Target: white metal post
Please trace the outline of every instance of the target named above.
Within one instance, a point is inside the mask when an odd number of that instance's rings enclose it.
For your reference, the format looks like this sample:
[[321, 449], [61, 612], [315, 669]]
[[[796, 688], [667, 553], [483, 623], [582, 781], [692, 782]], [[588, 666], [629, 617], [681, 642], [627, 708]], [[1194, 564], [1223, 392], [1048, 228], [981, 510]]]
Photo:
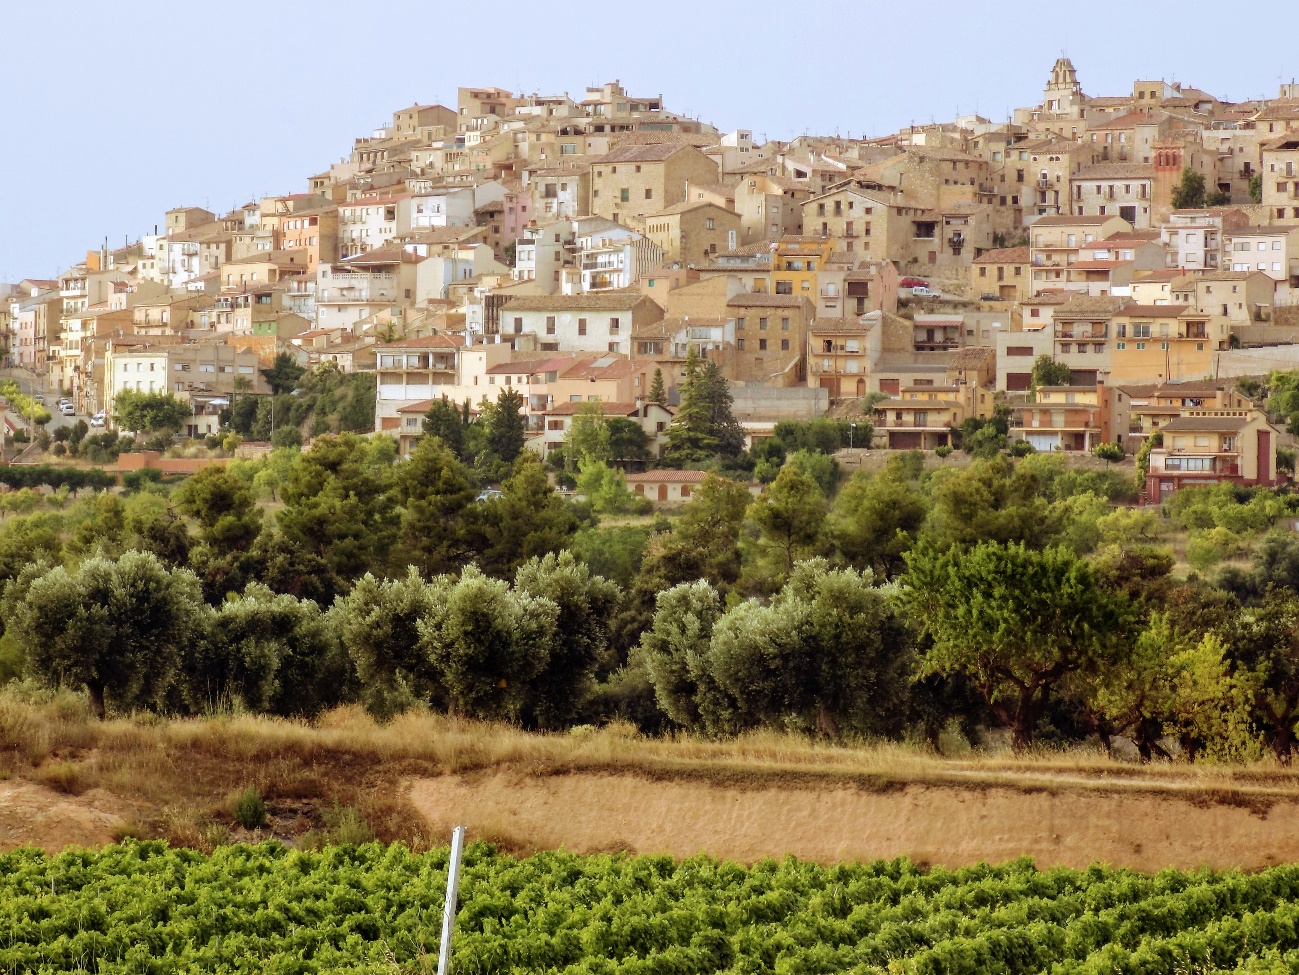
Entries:
[[438, 975], [450, 975], [451, 946], [458, 903], [458, 891], [466, 828], [461, 825], [454, 828], [452, 838], [439, 954]]

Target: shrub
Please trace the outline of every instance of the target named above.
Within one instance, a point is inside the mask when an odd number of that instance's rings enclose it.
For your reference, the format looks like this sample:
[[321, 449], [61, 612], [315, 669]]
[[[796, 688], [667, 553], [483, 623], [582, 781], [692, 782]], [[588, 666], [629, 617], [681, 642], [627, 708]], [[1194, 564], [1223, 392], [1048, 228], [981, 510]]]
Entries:
[[934, 454], [940, 458], [946, 458], [953, 452], [953, 448], [949, 445], [943, 444], [934, 449]]
[[47, 787], [55, 791], [72, 794], [78, 794], [82, 788], [80, 773], [78, 767], [70, 761], [51, 761], [41, 766], [36, 773], [37, 780]]
[[325, 811], [322, 817], [328, 830], [328, 839], [333, 845], [357, 845], [371, 841], [374, 837], [373, 832], [360, 812], [353, 806], [339, 806], [336, 801], [332, 809]]
[[302, 442], [301, 434], [297, 428], [292, 426], [279, 427], [272, 435], [271, 442], [275, 448], [288, 448], [301, 446]]
[[267, 817], [267, 810], [260, 792], [254, 787], [250, 787], [237, 797], [233, 805], [232, 816], [237, 823], [247, 829], [256, 829], [265, 824]]

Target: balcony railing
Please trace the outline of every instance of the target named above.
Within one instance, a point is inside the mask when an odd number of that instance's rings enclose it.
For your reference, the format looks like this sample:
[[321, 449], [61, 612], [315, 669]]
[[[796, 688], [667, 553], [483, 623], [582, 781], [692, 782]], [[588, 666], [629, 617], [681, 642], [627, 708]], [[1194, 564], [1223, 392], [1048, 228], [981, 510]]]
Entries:
[[890, 430], [907, 429], [940, 430], [944, 431], [951, 429], [945, 419], [941, 420], [936, 418], [908, 417], [901, 420], [893, 419], [881, 419], [877, 417], [873, 424], [876, 429]]

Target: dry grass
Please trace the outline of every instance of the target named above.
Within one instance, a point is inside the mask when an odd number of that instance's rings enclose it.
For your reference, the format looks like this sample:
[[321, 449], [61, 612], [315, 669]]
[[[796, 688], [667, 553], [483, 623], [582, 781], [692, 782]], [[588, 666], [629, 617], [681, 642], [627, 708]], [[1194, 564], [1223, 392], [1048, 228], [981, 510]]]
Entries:
[[[185, 845], [208, 847], [225, 836], [241, 837], [229, 814], [229, 796], [251, 787], [263, 794], [271, 817], [262, 834], [291, 838], [322, 827], [325, 813], [338, 805], [355, 807], [376, 836], [422, 847], [441, 834], [420, 817], [407, 798], [404, 783], [415, 777], [502, 771], [531, 778], [576, 773], [629, 774], [657, 780], [687, 780], [739, 789], [819, 784], [885, 791], [911, 784], [958, 785], [963, 788], [1005, 787], [1027, 791], [1171, 792], [1209, 803], [1256, 804], [1299, 795], [1299, 773], [1270, 762], [1235, 767], [1178, 764], [1132, 765], [1085, 748], [1018, 756], [972, 752], [955, 759], [905, 744], [834, 745], [766, 731], [723, 742], [687, 737], [647, 740], [625, 725], [548, 735], [413, 711], [381, 726], [356, 707], [336, 709], [313, 724], [251, 716], [169, 720], [146, 716], [96, 722], [76, 695], [39, 695], [12, 688], [0, 691], [0, 771], [71, 793], [100, 788], [153, 811], [131, 827], [134, 833], [165, 836]], [[500, 839], [512, 847], [523, 843], [501, 823]]]

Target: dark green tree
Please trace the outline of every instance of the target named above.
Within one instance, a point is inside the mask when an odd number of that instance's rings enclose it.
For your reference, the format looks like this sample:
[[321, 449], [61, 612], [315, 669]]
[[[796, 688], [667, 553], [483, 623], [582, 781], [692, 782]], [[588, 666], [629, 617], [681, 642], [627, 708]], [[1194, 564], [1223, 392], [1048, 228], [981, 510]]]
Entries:
[[652, 380], [648, 396], [648, 401], [666, 408], [668, 405], [668, 399], [663, 376], [662, 369], [656, 367]]
[[681, 402], [665, 436], [664, 462], [672, 466], [681, 467], [703, 463], [717, 454], [720, 449], [720, 442], [713, 428], [712, 411], [701, 375], [701, 365], [697, 350], [692, 346], [687, 354], [681, 391]]
[[1071, 371], [1068, 365], [1062, 362], [1057, 362], [1049, 355], [1039, 355], [1035, 360], [1031, 380], [1033, 388], [1068, 386], [1071, 381]]
[[286, 506], [277, 514], [278, 525], [285, 538], [326, 561], [342, 579], [354, 578], [385, 563], [397, 534], [401, 517], [393, 500], [391, 457], [376, 449], [370, 441], [356, 434], [342, 434], [335, 437], [318, 438], [311, 450], [298, 456], [288, 471], [288, 478], [280, 493]]
[[483, 719], [521, 720], [532, 697], [532, 682], [546, 670], [557, 634], [558, 606], [548, 599], [512, 589], [505, 581], [486, 577], [471, 565], [456, 580], [444, 576], [432, 583], [434, 610], [418, 622], [422, 650], [438, 673], [445, 688], [452, 713]]
[[349, 682], [350, 667], [338, 644], [335, 627], [328, 625], [315, 602], [275, 594], [263, 585], [251, 583], [240, 596], [224, 601], [209, 617], [206, 633], [185, 649], [182, 662], [185, 699], [193, 711], [202, 712], [232, 701], [254, 711], [290, 716], [310, 716], [339, 702]]
[[606, 420], [608, 432], [610, 460], [614, 463], [623, 465], [647, 462], [651, 459], [650, 440], [642, 426], [634, 420], [624, 417], [613, 417]]
[[300, 366], [288, 352], [279, 352], [270, 367], [259, 371], [270, 387], [273, 395], [277, 396], [292, 392], [307, 371], [304, 367]]
[[918, 488], [890, 471], [872, 476], [864, 472], [856, 473], [836, 499], [830, 530], [840, 552], [857, 569], [869, 568], [882, 578], [891, 578], [905, 569], [904, 557], [914, 544], [925, 521], [928, 509], [925, 497]]
[[736, 583], [741, 573], [740, 536], [751, 497], [746, 485], [710, 473], [697, 488], [670, 530], [658, 530], [649, 537], [640, 566], [614, 627], [614, 644], [624, 654], [635, 645], [654, 616], [658, 593], [679, 584], [703, 579], [725, 596]]
[[757, 565], [753, 566], [754, 585], [778, 588], [798, 562], [814, 557], [822, 552], [825, 542], [826, 502], [815, 481], [792, 464], [787, 464], [774, 481], [750, 507], [749, 517], [759, 530]]
[[1120, 445], [1113, 443], [1102, 443], [1097, 444], [1093, 451], [1093, 455], [1097, 458], [1105, 461], [1108, 468], [1111, 463], [1117, 462], [1123, 460], [1126, 455], [1124, 450]]
[[1184, 168], [1179, 182], [1173, 189], [1171, 200], [1173, 209], [1199, 209], [1205, 205], [1205, 181], [1203, 175], [1189, 168]]
[[927, 545], [908, 552], [901, 599], [913, 625], [930, 643], [919, 663], [918, 674], [961, 674], [980, 690], [995, 716], [1011, 729], [1013, 745], [1018, 751], [1030, 745], [1060, 683], [1073, 674], [1091, 674], [1118, 658], [1133, 613], [1126, 597], [1103, 586], [1088, 564], [1063, 547], [1034, 551], [1017, 544], [980, 543], [972, 548], [956, 547], [944, 552]]
[[421, 423], [424, 434], [439, 437], [447, 448], [461, 461], [465, 461], [465, 422], [461, 411], [444, 396], [434, 401]]
[[250, 486], [232, 474], [225, 464], [212, 464], [191, 475], [177, 488], [173, 496], [179, 509], [198, 523], [201, 540], [219, 553], [247, 550], [253, 543], [262, 529], [262, 518]]
[[1299, 596], [1289, 591], [1271, 590], [1259, 605], [1242, 610], [1231, 638], [1229, 652], [1244, 685], [1251, 691], [1253, 709], [1265, 732], [1265, 738], [1279, 761], [1289, 764], [1295, 747], [1295, 729], [1299, 719]]
[[532, 451], [525, 451], [518, 457], [511, 476], [502, 483], [502, 496], [476, 503], [466, 513], [466, 530], [469, 547], [478, 554], [478, 563], [485, 573], [498, 578], [512, 578], [522, 564], [531, 558], [562, 550], [579, 525], [577, 517], [564, 499], [556, 494], [538, 457]]
[[457, 571], [472, 554], [466, 546], [462, 517], [467, 507], [473, 503], [475, 494], [466, 470], [439, 436], [428, 436], [421, 439], [409, 460], [397, 467], [395, 477], [395, 497], [402, 509], [400, 537], [404, 559], [429, 575]]
[[485, 406], [482, 421], [486, 427], [488, 449], [504, 463], [513, 463], [523, 450], [527, 423], [522, 411], [525, 404], [523, 394], [509, 387], [501, 389], [496, 401]]
[[616, 585], [596, 575], [568, 551], [531, 559], [519, 568], [514, 585], [515, 592], [548, 600], [557, 607], [556, 625], [548, 656], [543, 667], [531, 680], [522, 718], [531, 726], [549, 729], [561, 728], [573, 721], [593, 687], [595, 672], [607, 653], [610, 619], [622, 593]]
[[174, 431], [180, 429], [193, 414], [191, 407], [167, 392], [145, 392], [123, 389], [114, 397], [113, 408], [114, 420], [120, 428], [139, 433], [152, 433], [162, 431]]
[[183, 650], [203, 633], [205, 608], [197, 578], [186, 570], [169, 571], [152, 555], [129, 551], [118, 559], [90, 558], [71, 571], [59, 565], [28, 581], [23, 591], [7, 599], [6, 632], [24, 654], [29, 674], [45, 686], [87, 690], [94, 712], [102, 717], [108, 704], [123, 711], [160, 704], [175, 679]]
[[438, 607], [433, 588], [412, 566], [404, 577], [380, 581], [368, 572], [361, 577], [349, 593], [337, 601], [329, 613], [330, 622], [336, 629], [342, 646], [351, 658], [362, 687], [362, 698], [368, 710], [378, 717], [387, 718], [418, 702], [440, 707], [445, 704], [445, 689], [439, 669], [430, 659], [421, 641], [420, 623], [434, 616]]
[[834, 571], [822, 560], [798, 563], [785, 585], [767, 606], [751, 599], [727, 612], [715, 625], [705, 665], [727, 699], [725, 717], [744, 725], [785, 729], [790, 725], [834, 739], [845, 733], [878, 735], [899, 733], [905, 718], [907, 689], [912, 661], [910, 640], [884, 593], [872, 587], [871, 574], [845, 570]]

